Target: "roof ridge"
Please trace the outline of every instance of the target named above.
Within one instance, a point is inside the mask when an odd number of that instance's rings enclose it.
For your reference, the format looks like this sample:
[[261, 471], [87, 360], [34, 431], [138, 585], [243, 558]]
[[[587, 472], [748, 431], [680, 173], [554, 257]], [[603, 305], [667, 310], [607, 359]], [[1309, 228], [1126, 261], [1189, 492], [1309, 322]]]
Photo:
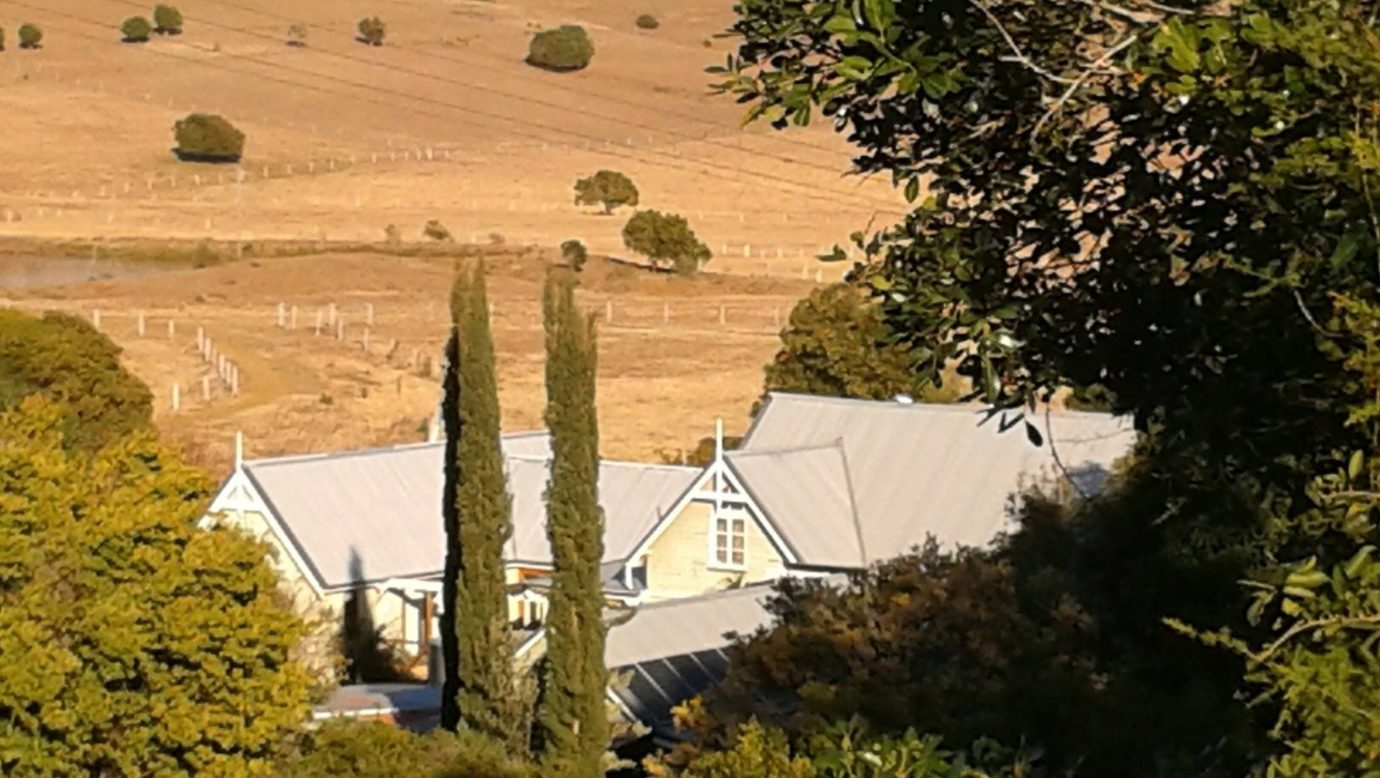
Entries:
[[[977, 403], [900, 402], [886, 399], [855, 398], [788, 392], [772, 391], [767, 396], [794, 401], [860, 406], [913, 411], [919, 409], [950, 412], [961, 411], [983, 415], [990, 407]], [[1058, 409], [1046, 407], [1031, 412], [1042, 414], [1049, 412], [1053, 417], [1118, 419], [1123, 417], [1108, 412], [1078, 410], [1063, 408]], [[1018, 409], [1005, 409], [1009, 412], [1014, 412]]]
[[[702, 472], [704, 468], [692, 466], [677, 465], [666, 463], [648, 463], [624, 460], [602, 459], [598, 462], [601, 467], [605, 465], [619, 467], [645, 469], [668, 470], [690, 474], [696, 474]], [[549, 462], [553, 458], [549, 455], [531, 454], [509, 454], [505, 458], [511, 460], [515, 460], [527, 462]]]
[[[444, 440], [414, 442], [340, 451], [313, 452], [263, 457], [244, 460], [243, 464], [260, 466], [297, 463], [301, 462], [377, 455], [402, 451], [407, 451], [445, 445]], [[529, 430], [525, 431], [501, 434], [501, 440], [516, 439], [549, 434], [544, 430]]]
[[816, 444], [807, 444], [774, 448], [749, 450], [737, 449], [723, 452], [726, 458], [739, 458], [762, 455], [769, 455], [795, 453], [801, 453], [819, 450], [838, 449], [842, 454], [843, 448], [841, 439], [837, 438], [828, 442]]

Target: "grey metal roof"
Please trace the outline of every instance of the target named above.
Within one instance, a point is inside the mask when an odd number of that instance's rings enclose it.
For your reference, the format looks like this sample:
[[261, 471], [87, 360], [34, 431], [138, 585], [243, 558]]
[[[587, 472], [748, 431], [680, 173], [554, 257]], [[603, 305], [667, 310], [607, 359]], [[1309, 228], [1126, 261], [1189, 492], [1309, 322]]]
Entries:
[[[1052, 483], [1060, 477], [1055, 452], [1072, 480], [1087, 493], [1098, 491], [1115, 461], [1130, 452], [1136, 437], [1129, 420], [1099, 413], [1052, 411], [1048, 416], [1053, 441], [1036, 448], [1019, 426], [1000, 433], [997, 419], [985, 420], [985, 410], [971, 405], [931, 405], [771, 393], [737, 452], [726, 457], [749, 491], [805, 565], [835, 566], [857, 552], [857, 566], [903, 553], [932, 535], [943, 545], [984, 545], [1006, 526], [1012, 496], [1033, 485]], [[841, 463], [825, 453], [833, 445], [841, 451]], [[1032, 419], [1045, 435], [1045, 412]], [[856, 526], [846, 505], [856, 512]]]
[[[321, 585], [328, 589], [397, 577], [429, 577], [440, 573], [444, 560], [444, 538], [440, 512], [444, 442], [438, 442], [343, 453], [250, 460], [242, 466]], [[600, 501], [605, 513], [606, 561], [626, 552], [691, 483], [699, 472], [696, 468], [605, 462], [600, 467]], [[513, 535], [507, 560], [541, 566], [551, 562], [545, 531], [545, 493], [549, 437], [543, 432], [504, 435], [502, 442], [509, 472], [509, 490], [513, 497]]]
[[640, 606], [627, 621], [610, 626], [606, 641], [605, 661], [613, 676], [611, 690], [637, 719], [659, 730], [670, 726], [670, 709], [722, 680], [728, 662], [724, 650], [732, 641], [730, 633], [749, 634], [771, 622], [771, 616], [764, 605], [773, 592], [769, 586], [760, 585], [701, 596]]

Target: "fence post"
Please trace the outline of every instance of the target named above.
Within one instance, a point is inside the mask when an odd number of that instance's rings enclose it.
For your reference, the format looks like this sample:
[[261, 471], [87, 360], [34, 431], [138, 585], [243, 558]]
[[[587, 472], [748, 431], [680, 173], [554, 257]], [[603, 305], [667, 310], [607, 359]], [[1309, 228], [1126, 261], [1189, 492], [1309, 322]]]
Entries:
[[293, 305], [290, 310], [289, 329], [295, 330], [297, 326], [297, 321], [298, 309], [297, 305]]
[[327, 323], [333, 326], [336, 324], [337, 318], [336, 304], [333, 302], [328, 305], [327, 312]]
[[323, 310], [317, 309], [314, 328], [314, 335], [318, 337], [321, 335], [323, 320]]
[[362, 347], [362, 351], [365, 355], [369, 355], [370, 328], [366, 326], [364, 329], [361, 343]]
[[208, 363], [211, 361], [212, 345], [212, 340], [209, 336], [204, 339], [202, 351], [203, 361]]
[[370, 302], [365, 304], [366, 314], [366, 325], [372, 327], [374, 324], [374, 304]]
[[606, 301], [605, 311], [606, 317], [606, 322], [610, 324], [613, 320], [613, 304], [611, 300]]
[[170, 318], [167, 323], [168, 337], [170, 341], [175, 340], [175, 320]]
[[773, 309], [773, 324], [774, 328], [779, 329], [780, 327], [780, 311], [779, 307]]
[[726, 323], [726, 313], [725, 306], [721, 304], [719, 307], [719, 324], [722, 325]]
[[175, 413], [179, 411], [180, 407], [180, 387], [178, 383], [174, 382], [171, 387], [171, 410]]
[[101, 317], [99, 309], [93, 309], [92, 314], [92, 324], [95, 329], [100, 330], [101, 326]]
[[286, 323], [286, 307], [284, 303], [278, 302], [276, 310], [276, 326], [279, 328], [284, 328]]
[[201, 380], [203, 401], [208, 402], [210, 401], [210, 376], [203, 376]]
[[343, 341], [344, 337], [345, 324], [343, 316], [336, 318], [336, 339]]
[[663, 324], [668, 324], [670, 321], [670, 309], [669, 302], [663, 302]]

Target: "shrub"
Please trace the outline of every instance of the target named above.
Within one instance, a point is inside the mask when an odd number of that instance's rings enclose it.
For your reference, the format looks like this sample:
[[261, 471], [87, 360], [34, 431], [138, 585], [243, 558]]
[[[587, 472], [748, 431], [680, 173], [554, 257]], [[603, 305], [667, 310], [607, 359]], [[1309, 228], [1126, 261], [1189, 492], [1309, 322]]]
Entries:
[[659, 21], [653, 16], [649, 14], [642, 14], [637, 17], [636, 22], [636, 26], [641, 29], [650, 30], [657, 29], [660, 25]]
[[212, 162], [237, 162], [241, 158], [246, 136], [221, 116], [195, 113], [175, 123], [174, 130], [177, 146], [175, 152], [180, 159], [187, 161]]
[[696, 273], [701, 265], [711, 259], [712, 255], [708, 247], [699, 240], [684, 217], [673, 214], [664, 214], [655, 210], [645, 210], [636, 212], [623, 229], [623, 240], [626, 247], [651, 259], [654, 266], [661, 268], [666, 266], [678, 273], [688, 275]]
[[639, 201], [639, 192], [630, 178], [619, 172], [607, 170], [601, 170], [592, 176], [577, 180], [575, 187], [575, 205], [603, 205], [605, 214], [611, 214], [615, 208], [623, 205], [636, 206]]
[[19, 47], [22, 49], [34, 49], [39, 48], [43, 37], [41, 29], [35, 25], [30, 23], [24, 23], [18, 30]]
[[383, 722], [333, 720], [304, 736], [295, 754], [279, 763], [276, 774], [284, 778], [416, 778], [422, 776], [441, 778], [535, 778], [535, 771], [529, 766], [507, 756], [501, 744], [468, 730], [457, 735], [439, 730], [422, 736]]
[[588, 256], [587, 249], [581, 241], [574, 239], [563, 241], [561, 245], [562, 259], [576, 272], [580, 272], [587, 260]]
[[434, 219], [428, 221], [424, 228], [423, 233], [424, 236], [433, 240], [447, 242], [453, 242], [453, 237], [449, 230], [438, 220]]
[[4, 28], [0, 25], [0, 52], [3, 52], [5, 49], [5, 32]]
[[287, 45], [293, 47], [306, 47], [307, 29], [305, 24], [299, 23], [295, 23], [289, 26], [287, 33]]
[[161, 4], [155, 7], [153, 16], [154, 20], [154, 31], [161, 35], [181, 35], [183, 24], [183, 19], [179, 10], [172, 6]]
[[394, 224], [390, 223], [385, 228], [385, 239], [388, 244], [396, 245], [402, 242], [401, 230]]
[[574, 25], [563, 25], [558, 28], [536, 33], [531, 41], [527, 63], [540, 68], [556, 71], [571, 71], [585, 68], [589, 63], [594, 53], [593, 43], [582, 26]]
[[377, 17], [361, 19], [358, 25], [358, 35], [357, 40], [372, 46], [382, 46], [386, 32], [386, 24]]
[[130, 17], [123, 22], [120, 28], [123, 38], [123, 42], [130, 43], [143, 43], [148, 41], [153, 30], [152, 25], [145, 17]]

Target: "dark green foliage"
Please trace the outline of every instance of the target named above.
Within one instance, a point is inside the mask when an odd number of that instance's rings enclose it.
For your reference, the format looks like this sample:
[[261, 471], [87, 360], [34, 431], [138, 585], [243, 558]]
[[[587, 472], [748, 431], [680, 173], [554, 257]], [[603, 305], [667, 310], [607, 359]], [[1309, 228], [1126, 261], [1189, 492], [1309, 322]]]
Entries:
[[961, 395], [955, 377], [941, 375], [940, 380], [947, 380], [944, 386], [927, 385], [929, 374], [917, 373], [915, 364], [906, 345], [892, 342], [891, 333], [883, 321], [879, 307], [852, 285], [839, 283], [814, 290], [792, 310], [787, 326], [780, 332], [781, 348], [765, 369], [765, 390], [868, 399], [890, 399], [900, 394], [907, 394], [926, 402], [953, 402]]
[[154, 31], [161, 35], [180, 35], [183, 30], [183, 17], [178, 9], [170, 5], [158, 4], [153, 11]]
[[575, 205], [602, 205], [606, 214], [610, 214], [619, 206], [636, 206], [639, 201], [639, 192], [631, 179], [624, 174], [616, 171], [600, 170], [591, 176], [577, 180], [575, 187]]
[[453, 237], [449, 230], [438, 220], [433, 219], [428, 221], [423, 230], [423, 236], [436, 241], [445, 242], [453, 242]]
[[[458, 275], [451, 299], [456, 318], [456, 378], [451, 379], [452, 388], [458, 388], [458, 440], [453, 445], [458, 461], [458, 479], [446, 482], [455, 507], [457, 532], [447, 547], [460, 550], [454, 605], [454, 634], [457, 641], [458, 683], [454, 684], [460, 726], [504, 743], [513, 754], [527, 753], [529, 716], [513, 672], [511, 635], [508, 625], [507, 595], [502, 550], [511, 532], [510, 504], [500, 443], [501, 431], [494, 349], [490, 329], [485, 273], [482, 264], [471, 278], [464, 271]], [[448, 442], [456, 421], [453, 413], [447, 428]]]
[[43, 36], [42, 30], [36, 25], [29, 23], [25, 23], [20, 26], [17, 34], [20, 49], [35, 49], [40, 47]]
[[239, 161], [243, 153], [246, 136], [222, 116], [194, 113], [176, 122], [174, 126], [174, 133], [177, 145], [175, 151], [179, 159], [187, 161], [212, 162], [222, 163]]
[[153, 30], [152, 25], [145, 17], [128, 17], [121, 25], [122, 41], [128, 43], [143, 43], [149, 40]]
[[684, 217], [654, 210], [637, 211], [625, 226], [622, 233], [624, 245], [629, 249], [648, 257], [656, 267], [668, 266], [677, 273], [691, 276], [713, 257], [708, 247], [699, 240]]
[[386, 25], [377, 17], [361, 19], [357, 25], [358, 33], [357, 40], [372, 46], [382, 46], [386, 32]]
[[0, 411], [15, 408], [24, 397], [37, 393], [59, 405], [58, 430], [69, 447], [92, 451], [152, 425], [152, 397], [147, 387], [119, 364], [120, 349], [105, 335], [94, 329], [87, 321], [67, 314], [49, 312], [40, 319], [17, 311], [0, 311]]
[[581, 271], [588, 258], [588, 253], [586, 247], [580, 240], [570, 239], [562, 242], [561, 247], [562, 258], [571, 269], [577, 273]]
[[609, 676], [603, 662], [606, 627], [602, 615], [604, 601], [599, 570], [603, 552], [603, 517], [598, 501], [598, 430], [595, 403], [596, 351], [593, 319], [583, 316], [575, 304], [571, 276], [552, 273], [545, 284], [543, 307], [546, 336], [546, 426], [550, 430], [553, 459], [547, 493], [547, 527], [554, 565], [546, 624], [547, 649], [543, 670], [543, 695], [538, 716], [544, 743], [543, 761], [553, 773], [574, 778], [596, 778], [603, 775], [604, 754], [609, 742], [608, 715], [604, 701]]
[[636, 19], [636, 26], [641, 29], [648, 30], [653, 30], [659, 28], [660, 24], [656, 17], [650, 14], [641, 14]]
[[529, 48], [527, 63], [544, 69], [556, 71], [573, 71], [587, 67], [594, 53], [594, 48], [591, 40], [583, 27], [576, 25], [563, 25], [555, 29], [540, 31], [534, 35]]
[[502, 744], [473, 732], [451, 733], [439, 730], [421, 736], [388, 723], [338, 719], [328, 722], [304, 735], [294, 754], [280, 761], [274, 773], [281, 778], [537, 778], [533, 768], [506, 754]]
[[11, 776], [185, 776], [262, 774], [283, 742], [308, 716], [309, 673], [292, 658], [308, 631], [284, 597], [266, 546], [230, 529], [197, 529], [211, 484], [141, 432], [111, 444], [93, 456], [71, 451], [61, 435], [66, 409], [35, 396], [0, 414], [0, 645], [0, 774]]

